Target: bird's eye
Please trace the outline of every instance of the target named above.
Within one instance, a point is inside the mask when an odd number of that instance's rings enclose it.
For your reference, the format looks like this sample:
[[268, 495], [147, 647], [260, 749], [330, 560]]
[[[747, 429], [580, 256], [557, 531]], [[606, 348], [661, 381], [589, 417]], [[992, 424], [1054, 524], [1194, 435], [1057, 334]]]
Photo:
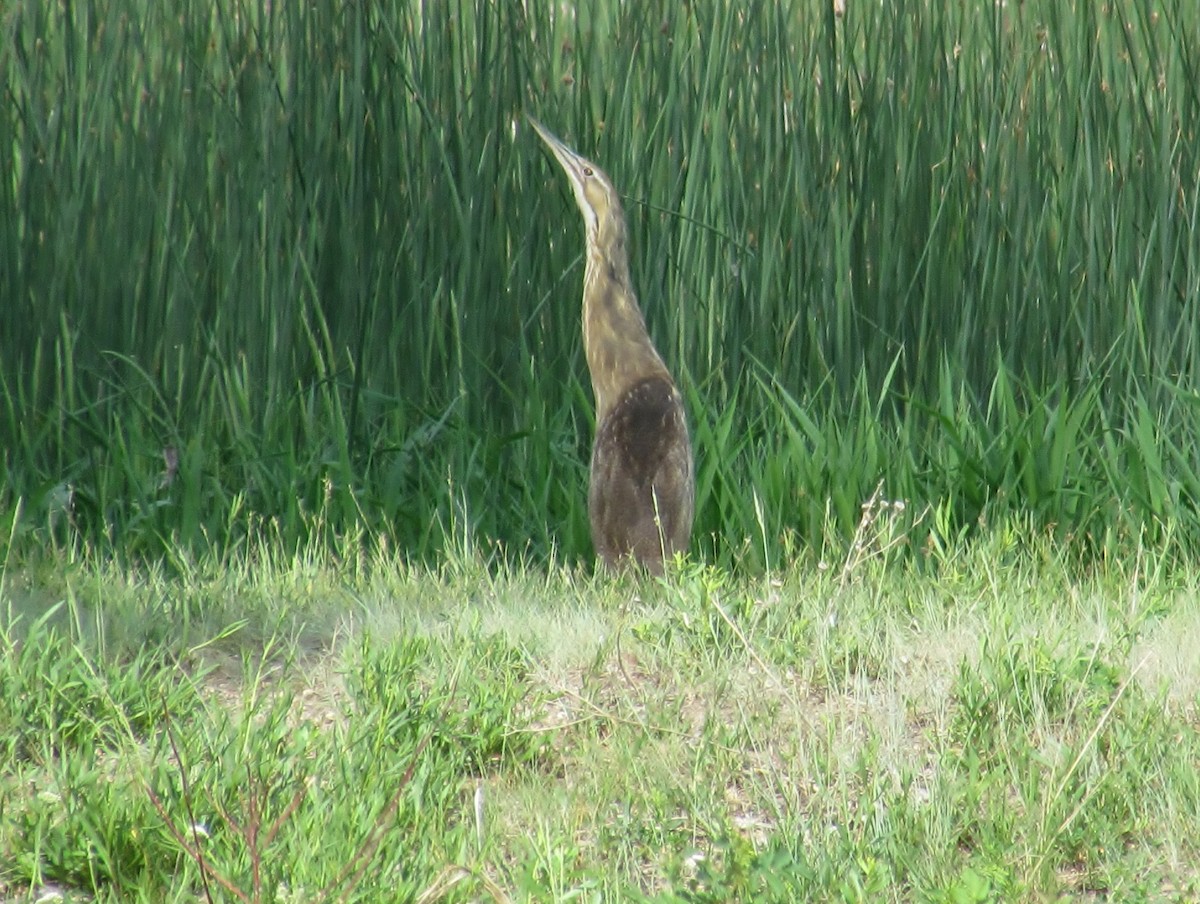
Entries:
[[584, 167], [583, 172], [586, 177], [591, 177], [595, 174], [591, 167]]

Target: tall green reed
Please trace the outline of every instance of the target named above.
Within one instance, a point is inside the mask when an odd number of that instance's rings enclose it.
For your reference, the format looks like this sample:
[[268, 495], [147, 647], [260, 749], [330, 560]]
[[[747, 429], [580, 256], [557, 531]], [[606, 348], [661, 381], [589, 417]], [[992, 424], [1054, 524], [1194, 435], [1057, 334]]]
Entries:
[[1074, 536], [1124, 532], [1178, 520], [1197, 538], [1197, 228], [1200, 217], [1196, 12], [1183, 0], [1156, 4], [853, 4], [840, 21], [825, 2], [693, 9], [662, 4], [530, 8], [509, 0], [420, 5], [391, 0], [343, 6], [183, 0], [169, 9], [141, 0], [94, 0], [61, 8], [20, 0], [3, 13], [0, 205], [0, 291], [4, 304], [0, 385], [5, 507], [25, 498], [26, 533], [35, 539], [75, 532], [116, 549], [156, 555], [165, 545], [232, 543], [265, 519], [298, 544], [315, 530], [389, 530], [406, 556], [436, 556], [452, 525], [521, 554], [588, 553], [583, 489], [591, 424], [579, 329], [581, 230], [572, 203], [520, 121], [530, 109], [607, 168], [627, 198], [634, 272], [653, 335], [686, 380], [700, 459], [698, 551], [722, 558], [762, 535], [767, 545], [853, 531], [859, 505], [883, 478], [891, 497], [944, 506], [957, 526], [1025, 512]]

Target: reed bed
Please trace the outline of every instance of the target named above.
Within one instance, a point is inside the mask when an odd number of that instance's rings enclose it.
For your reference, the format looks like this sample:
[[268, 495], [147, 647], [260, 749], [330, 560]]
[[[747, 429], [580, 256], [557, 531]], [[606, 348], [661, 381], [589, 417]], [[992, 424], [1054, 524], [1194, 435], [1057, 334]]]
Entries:
[[88, 0], [63, 6], [16, 0], [0, 14], [0, 299], [1, 507], [12, 516], [17, 544], [84, 542], [132, 556], [236, 546], [252, 534], [274, 534], [285, 547], [359, 530], [388, 538], [406, 558], [431, 561], [463, 540], [510, 560], [589, 557], [584, 500], [592, 412], [578, 326], [582, 244], [576, 212], [522, 117], [531, 111], [608, 169], [626, 196], [634, 277], [651, 329], [686, 388], [699, 467], [695, 555], [760, 570], [797, 549], [850, 539], [874, 490], [924, 516], [911, 544], [926, 549], [1016, 518], [1094, 554], [1119, 554], [1144, 538], [1197, 546], [1200, 490], [1200, 15], [1187, 0], [952, 4], [919, 0], [850, 3], [842, 18], [825, 2], [696, 5], [485, 2], [312, 4], [233, 0]]

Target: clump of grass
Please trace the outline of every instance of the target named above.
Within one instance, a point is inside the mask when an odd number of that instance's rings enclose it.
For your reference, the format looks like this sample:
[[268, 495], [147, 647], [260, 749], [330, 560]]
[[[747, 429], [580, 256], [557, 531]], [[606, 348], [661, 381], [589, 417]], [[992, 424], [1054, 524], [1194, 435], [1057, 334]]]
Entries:
[[[296, 761], [312, 760], [312, 742], [302, 731], [294, 749], [287, 749], [282, 736], [296, 732], [289, 718], [291, 705], [269, 705], [267, 713], [247, 712], [262, 749], [280, 759], [276, 765], [256, 761], [259, 755], [247, 742], [244, 729], [238, 745], [243, 762], [220, 762], [222, 784], [231, 780], [237, 788], [235, 809], [219, 798], [229, 796], [216, 789], [215, 774], [202, 769], [194, 787], [188, 778], [194, 764], [182, 752], [177, 733], [168, 725], [166, 735], [173, 762], [179, 764], [178, 800], [165, 801], [150, 782], [145, 791], [171, 838], [196, 866], [205, 901], [212, 901], [217, 890], [246, 903], [282, 900], [350, 901], [369, 870], [382, 842], [400, 821], [397, 814], [410, 795], [408, 786], [431, 735], [427, 734], [412, 748], [407, 769], [391, 783], [395, 790], [367, 823], [356, 848], [338, 851], [345, 860], [322, 888], [306, 893], [303, 873], [285, 865], [296, 858], [287, 841], [307, 816], [309, 792], [317, 791], [318, 773], [291, 774]], [[188, 822], [180, 824], [172, 810], [185, 812]], [[198, 812], [210, 814], [212, 827], [201, 821]], [[221, 760], [210, 752], [205, 760]]]
[[[525, 693], [519, 676], [498, 667], [513, 658], [496, 643], [481, 644], [476, 661], [464, 656], [454, 675], [430, 667], [431, 645], [416, 637], [382, 646], [366, 643], [346, 661], [341, 690], [328, 689], [297, 707], [296, 649], [269, 647], [247, 655], [240, 674], [214, 671], [189, 675], [168, 665], [148, 670], [152, 655], [125, 664], [79, 646], [42, 622], [31, 626], [18, 641], [5, 634], [5, 723], [25, 727], [0, 750], [5, 804], [0, 810], [0, 847], [5, 853], [1, 887], [80, 889], [106, 900], [139, 895], [160, 898], [189, 888], [209, 901], [376, 900], [379, 876], [401, 894], [433, 902], [464, 886], [489, 890], [495, 900], [505, 900], [491, 876], [475, 866], [484, 827], [466, 816], [470, 777], [535, 761], [539, 735], [523, 732], [517, 713]], [[179, 651], [165, 648], [155, 653], [166, 658]]]
[[0, 879], [37, 884], [50, 882], [93, 889], [149, 882], [151, 887], [162, 887], [154, 870], [175, 863], [174, 850], [147, 827], [153, 820], [122, 755], [130, 743], [147, 743], [161, 730], [163, 705], [190, 719], [200, 708], [191, 680], [177, 669], [173, 651], [145, 648], [132, 652], [107, 644], [103, 630], [89, 637], [80, 606], [59, 603], [34, 620], [17, 618], [6, 598], [8, 617], [0, 631], [0, 720], [7, 727], [0, 748], [3, 842], [5, 867]]

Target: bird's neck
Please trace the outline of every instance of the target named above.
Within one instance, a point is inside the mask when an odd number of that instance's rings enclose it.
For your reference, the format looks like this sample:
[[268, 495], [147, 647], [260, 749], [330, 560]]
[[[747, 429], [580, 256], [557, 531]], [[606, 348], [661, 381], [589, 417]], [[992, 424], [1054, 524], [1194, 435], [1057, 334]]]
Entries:
[[623, 243], [609, 244], [606, 253], [589, 254], [585, 270], [583, 309], [584, 344], [595, 397], [597, 422], [601, 422], [612, 407], [630, 387], [649, 376], [662, 375], [670, 377], [662, 359], [654, 347], [646, 329], [644, 318], [630, 283], [628, 265]]

